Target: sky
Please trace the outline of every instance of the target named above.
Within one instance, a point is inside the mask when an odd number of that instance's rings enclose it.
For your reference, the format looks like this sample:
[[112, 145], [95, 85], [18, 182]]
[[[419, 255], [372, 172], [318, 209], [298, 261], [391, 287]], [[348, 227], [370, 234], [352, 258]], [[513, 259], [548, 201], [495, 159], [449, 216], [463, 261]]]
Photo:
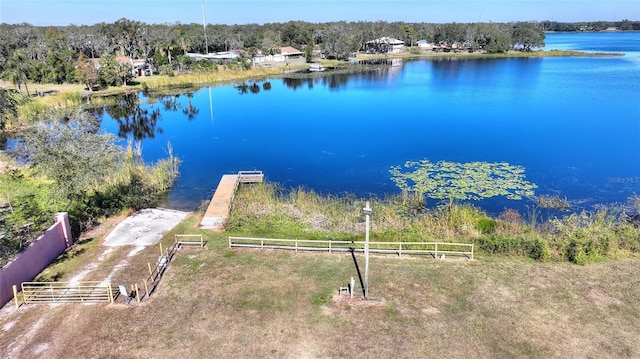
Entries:
[[[281, 23], [298, 20], [315, 23], [337, 21], [395, 21], [437, 23], [456, 22], [500, 22], [541, 20], [550, 20], [563, 22], [604, 20], [611, 21], [626, 19], [640, 21], [640, 0], [393, 0], [204, 0], [206, 20], [208, 24], [218, 24]], [[36, 26], [89, 25], [103, 22], [111, 23], [121, 18], [140, 21], [150, 24], [179, 23], [202, 23], [202, 0], [0, 0], [0, 23], [19, 23], [26, 22]]]

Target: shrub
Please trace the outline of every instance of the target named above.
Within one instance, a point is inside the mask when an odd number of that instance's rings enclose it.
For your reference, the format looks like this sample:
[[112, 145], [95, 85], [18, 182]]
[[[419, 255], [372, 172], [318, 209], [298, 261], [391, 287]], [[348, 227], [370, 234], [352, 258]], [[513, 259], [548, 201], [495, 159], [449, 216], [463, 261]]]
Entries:
[[494, 220], [488, 217], [484, 217], [477, 220], [476, 224], [476, 228], [480, 234], [487, 234], [492, 233], [495, 231], [496, 223]]
[[170, 65], [167, 64], [159, 66], [158, 71], [160, 75], [165, 75], [171, 77], [175, 76], [175, 74], [172, 67]]
[[583, 247], [582, 243], [576, 240], [572, 240], [568, 245], [567, 254], [567, 259], [572, 263], [582, 265], [587, 264], [588, 258]]
[[528, 253], [529, 257], [535, 260], [542, 261], [546, 261], [551, 258], [551, 254], [548, 243], [546, 241], [539, 239], [535, 239], [531, 241]]

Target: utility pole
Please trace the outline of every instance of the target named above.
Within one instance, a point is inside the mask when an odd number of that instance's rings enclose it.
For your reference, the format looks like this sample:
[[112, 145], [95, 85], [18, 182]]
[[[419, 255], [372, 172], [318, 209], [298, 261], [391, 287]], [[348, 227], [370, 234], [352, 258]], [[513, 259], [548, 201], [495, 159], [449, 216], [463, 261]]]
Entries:
[[369, 258], [369, 237], [370, 217], [372, 210], [370, 206], [370, 201], [366, 201], [366, 205], [362, 210], [366, 217], [365, 242], [364, 252], [365, 256], [365, 282], [364, 295], [364, 299], [368, 299], [369, 291], [368, 280]]
[[203, 22], [203, 26], [205, 42], [205, 46], [206, 50], [205, 51], [207, 55], [208, 53], [208, 42], [206, 30], [205, 10], [205, 7], [204, 0], [202, 0], [202, 10]]

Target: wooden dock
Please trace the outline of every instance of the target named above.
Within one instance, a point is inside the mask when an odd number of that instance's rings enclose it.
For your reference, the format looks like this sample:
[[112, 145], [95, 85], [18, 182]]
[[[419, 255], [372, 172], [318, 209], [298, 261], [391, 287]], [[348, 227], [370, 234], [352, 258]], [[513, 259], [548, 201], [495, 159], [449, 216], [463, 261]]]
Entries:
[[216, 230], [221, 230], [228, 218], [235, 193], [240, 183], [258, 183], [263, 182], [264, 178], [262, 171], [241, 171], [237, 174], [231, 175], [223, 175], [216, 189], [209, 205], [201, 221], [200, 226], [202, 228]]

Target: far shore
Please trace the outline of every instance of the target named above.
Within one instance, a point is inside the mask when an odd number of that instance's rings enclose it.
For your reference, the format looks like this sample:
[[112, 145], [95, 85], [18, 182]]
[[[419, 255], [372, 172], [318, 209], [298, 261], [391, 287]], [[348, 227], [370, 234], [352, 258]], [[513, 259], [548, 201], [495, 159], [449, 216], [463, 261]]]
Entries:
[[[203, 73], [184, 73], [173, 76], [157, 75], [135, 78], [133, 82], [125, 86], [113, 87], [89, 92], [83, 84], [44, 84], [28, 83], [30, 93], [33, 98], [44, 98], [74, 93], [80, 94], [82, 98], [89, 97], [103, 97], [136, 92], [141, 90], [160, 91], [160, 92], [177, 88], [196, 88], [204, 86], [232, 83], [240, 81], [258, 81], [273, 78], [280, 78], [292, 73], [299, 74], [309, 68], [302, 58], [290, 62], [261, 64], [249, 70], [227, 70]], [[555, 57], [608, 57], [625, 56], [620, 53], [593, 53], [570, 50], [540, 50], [531, 52], [510, 51], [505, 53], [491, 54], [476, 52], [433, 52], [390, 54], [359, 54], [348, 61], [326, 60], [316, 60], [328, 69], [339, 69], [343, 71], [349, 71], [350, 63], [369, 60], [384, 59], [403, 59], [407, 60], [455, 58], [462, 59], [534, 58]], [[66, 101], [53, 101], [58, 105], [54, 107], [65, 107], [65, 103], [72, 106], [76, 104]], [[12, 83], [0, 81], [0, 87], [7, 88], [16, 88]], [[331, 74], [330, 70], [322, 74]], [[36, 97], [41, 93], [45, 97]]]

